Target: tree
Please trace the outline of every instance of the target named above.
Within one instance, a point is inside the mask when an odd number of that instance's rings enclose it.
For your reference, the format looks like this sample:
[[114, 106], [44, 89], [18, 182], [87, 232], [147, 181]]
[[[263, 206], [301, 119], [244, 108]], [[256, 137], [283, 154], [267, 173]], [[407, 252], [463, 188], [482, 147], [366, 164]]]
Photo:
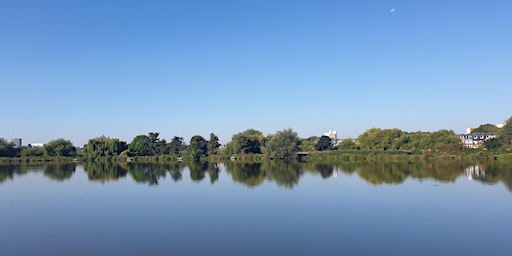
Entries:
[[505, 123], [504, 127], [501, 130], [499, 134], [499, 140], [501, 145], [506, 146], [511, 146], [512, 144], [512, 117], [510, 117]]
[[185, 150], [185, 146], [183, 142], [183, 138], [182, 137], [174, 136], [168, 146], [169, 148], [169, 152], [172, 154], [179, 155], [181, 151]]
[[290, 128], [278, 132], [269, 140], [266, 147], [269, 155], [273, 158], [282, 159], [292, 159], [299, 148], [299, 142], [300, 140], [296, 132], [295, 132]]
[[116, 138], [111, 138], [102, 136], [96, 138], [90, 139], [84, 147], [84, 157], [88, 159], [95, 159], [99, 157], [105, 157], [118, 156], [122, 152], [128, 148], [127, 143]]
[[16, 156], [16, 148], [15, 148], [13, 143], [7, 142], [5, 139], [1, 138], [0, 139], [0, 157], [12, 157]]
[[348, 139], [344, 139], [338, 146], [338, 149], [347, 150], [353, 150], [358, 148], [356, 144], [352, 138], [346, 138]]
[[158, 138], [159, 134], [160, 133], [155, 132], [151, 132], [148, 134], [149, 142], [150, 154], [153, 155], [157, 155], [168, 154], [169, 152], [169, 148], [165, 140], [161, 140]]
[[330, 150], [332, 149], [333, 145], [332, 146], [332, 141], [330, 137], [324, 135], [320, 137], [315, 146], [315, 149], [319, 151]]
[[261, 147], [265, 139], [264, 135], [260, 131], [253, 129], [249, 129], [243, 132], [233, 135], [230, 143], [228, 144], [229, 152], [237, 154], [258, 154], [262, 152]]
[[208, 155], [213, 155], [217, 154], [217, 151], [220, 146], [219, 139], [214, 133], [211, 133], [210, 136], [210, 138], [207, 143], [207, 149]]
[[199, 157], [207, 154], [207, 142], [202, 136], [196, 135], [191, 138], [190, 143], [188, 150], [192, 157], [195, 159], [199, 158]]
[[129, 151], [130, 155], [139, 156], [146, 156], [151, 154], [150, 144], [150, 139], [148, 136], [144, 135], [137, 135], [128, 146]]
[[313, 151], [315, 150], [316, 142], [317, 142], [319, 138], [316, 136], [311, 136], [311, 137], [304, 139], [303, 138], [300, 142], [300, 150], [306, 152]]
[[498, 133], [500, 129], [496, 125], [490, 124], [484, 124], [482, 125], [481, 125], [477, 128], [471, 131], [471, 133]]
[[76, 153], [76, 149], [70, 141], [61, 138], [51, 141], [43, 146], [45, 156], [74, 156]]

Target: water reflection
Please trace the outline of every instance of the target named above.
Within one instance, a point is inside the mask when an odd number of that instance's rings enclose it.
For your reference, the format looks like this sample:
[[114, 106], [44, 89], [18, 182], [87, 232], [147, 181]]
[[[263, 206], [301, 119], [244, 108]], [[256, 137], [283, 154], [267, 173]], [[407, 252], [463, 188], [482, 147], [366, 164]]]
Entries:
[[58, 164], [52, 163], [53, 164], [48, 164], [44, 165], [43, 170], [44, 175], [49, 178], [53, 180], [59, 181], [63, 181], [71, 178], [74, 173], [76, 168], [76, 164], [74, 163], [62, 163]]
[[470, 170], [474, 170], [474, 172], [470, 172], [471, 176], [471, 179], [481, 182], [485, 184], [496, 184], [502, 182], [507, 188], [512, 193], [512, 165], [505, 165], [500, 163], [494, 162], [486, 162], [478, 165], [477, 167], [473, 166]]
[[92, 162], [87, 162], [83, 164], [84, 170], [87, 174], [90, 181], [96, 181], [103, 182], [113, 181], [117, 180], [122, 177], [124, 178], [128, 172], [128, 168], [127, 164], [119, 164]]
[[[432, 179], [438, 182], [445, 183], [455, 182], [460, 176], [465, 176], [469, 179], [487, 184], [495, 184], [501, 182], [512, 192], [512, 165], [498, 162], [468, 163], [453, 161], [377, 163], [334, 162], [310, 163], [271, 161], [260, 163], [246, 163], [236, 162], [216, 163], [200, 161], [191, 163], [153, 164], [123, 163], [83, 163], [84, 170], [89, 180], [96, 182], [103, 182], [116, 181], [129, 175], [135, 182], [150, 185], [157, 185], [168, 176], [175, 182], [182, 180], [184, 171], [188, 169], [191, 182], [203, 182], [208, 175], [210, 184], [214, 184], [219, 180], [221, 171], [225, 170], [234, 182], [250, 187], [256, 187], [266, 182], [270, 182], [285, 188], [294, 188], [298, 184], [301, 177], [306, 174], [317, 175], [323, 179], [336, 178], [343, 174], [348, 175], [356, 174], [363, 180], [372, 185], [393, 184], [400, 184], [409, 179]], [[76, 169], [76, 163], [68, 163], [64, 164], [46, 164], [41, 166], [19, 165], [0, 165], [0, 184], [31, 172], [42, 172], [44, 176], [53, 180], [62, 181], [71, 179]]]

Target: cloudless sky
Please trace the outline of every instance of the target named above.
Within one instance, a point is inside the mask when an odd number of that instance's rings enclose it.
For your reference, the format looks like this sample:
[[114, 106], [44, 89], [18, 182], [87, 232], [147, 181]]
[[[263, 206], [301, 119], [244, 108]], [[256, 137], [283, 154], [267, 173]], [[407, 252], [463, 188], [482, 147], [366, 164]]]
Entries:
[[450, 129], [463, 134], [466, 128], [488, 123], [501, 123], [512, 116], [512, 1], [391, 1], [385, 0], [363, 1], [238, 0], [138, 1], [68, 1], [4, 1], [0, 2], [0, 87], [2, 98], [0, 138], [22, 137], [24, 144], [49, 141], [58, 138], [70, 139], [77, 147], [87, 143], [88, 139], [104, 135], [130, 142], [136, 135], [158, 132], [169, 141], [175, 134], [188, 140], [196, 134], [207, 138], [212, 131], [226, 144], [234, 133], [253, 128], [268, 134], [287, 128], [296, 130], [300, 137], [319, 136], [330, 130], [338, 130], [338, 137], [356, 137], [369, 128], [397, 128], [407, 131], [432, 131]]

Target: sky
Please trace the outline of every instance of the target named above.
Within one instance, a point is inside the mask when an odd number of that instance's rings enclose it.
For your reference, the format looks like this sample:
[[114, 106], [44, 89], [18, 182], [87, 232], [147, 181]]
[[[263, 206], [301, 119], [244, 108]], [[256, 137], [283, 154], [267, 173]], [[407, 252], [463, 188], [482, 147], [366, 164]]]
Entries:
[[0, 2], [0, 88], [2, 99], [0, 138], [22, 137], [24, 143], [45, 143], [58, 138], [70, 139], [76, 147], [86, 144], [89, 139], [104, 135], [130, 142], [137, 135], [159, 132], [161, 138], [170, 141], [174, 135], [188, 140], [195, 134], [208, 138], [213, 131], [223, 144], [229, 142], [232, 135], [251, 128], [270, 134], [291, 127], [300, 137], [319, 136], [330, 130], [337, 130], [339, 138], [356, 137], [372, 127], [431, 132], [443, 129], [464, 133], [466, 128], [488, 123], [501, 123], [512, 116], [512, 1], [396, 1], [258, 0], [120, 1], [72, 0], [54, 1], [4, 0]]

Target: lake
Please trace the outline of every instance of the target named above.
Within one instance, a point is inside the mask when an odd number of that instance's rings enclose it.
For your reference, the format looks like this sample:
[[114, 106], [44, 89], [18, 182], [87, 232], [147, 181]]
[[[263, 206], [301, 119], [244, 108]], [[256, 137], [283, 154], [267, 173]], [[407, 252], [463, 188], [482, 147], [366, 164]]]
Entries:
[[512, 230], [512, 166], [493, 162], [477, 163], [448, 162], [400, 163], [293, 163], [271, 162], [259, 164], [247, 164], [234, 162], [155, 165], [143, 164], [50, 164], [42, 166], [0, 165], [0, 255], [509, 255]]

